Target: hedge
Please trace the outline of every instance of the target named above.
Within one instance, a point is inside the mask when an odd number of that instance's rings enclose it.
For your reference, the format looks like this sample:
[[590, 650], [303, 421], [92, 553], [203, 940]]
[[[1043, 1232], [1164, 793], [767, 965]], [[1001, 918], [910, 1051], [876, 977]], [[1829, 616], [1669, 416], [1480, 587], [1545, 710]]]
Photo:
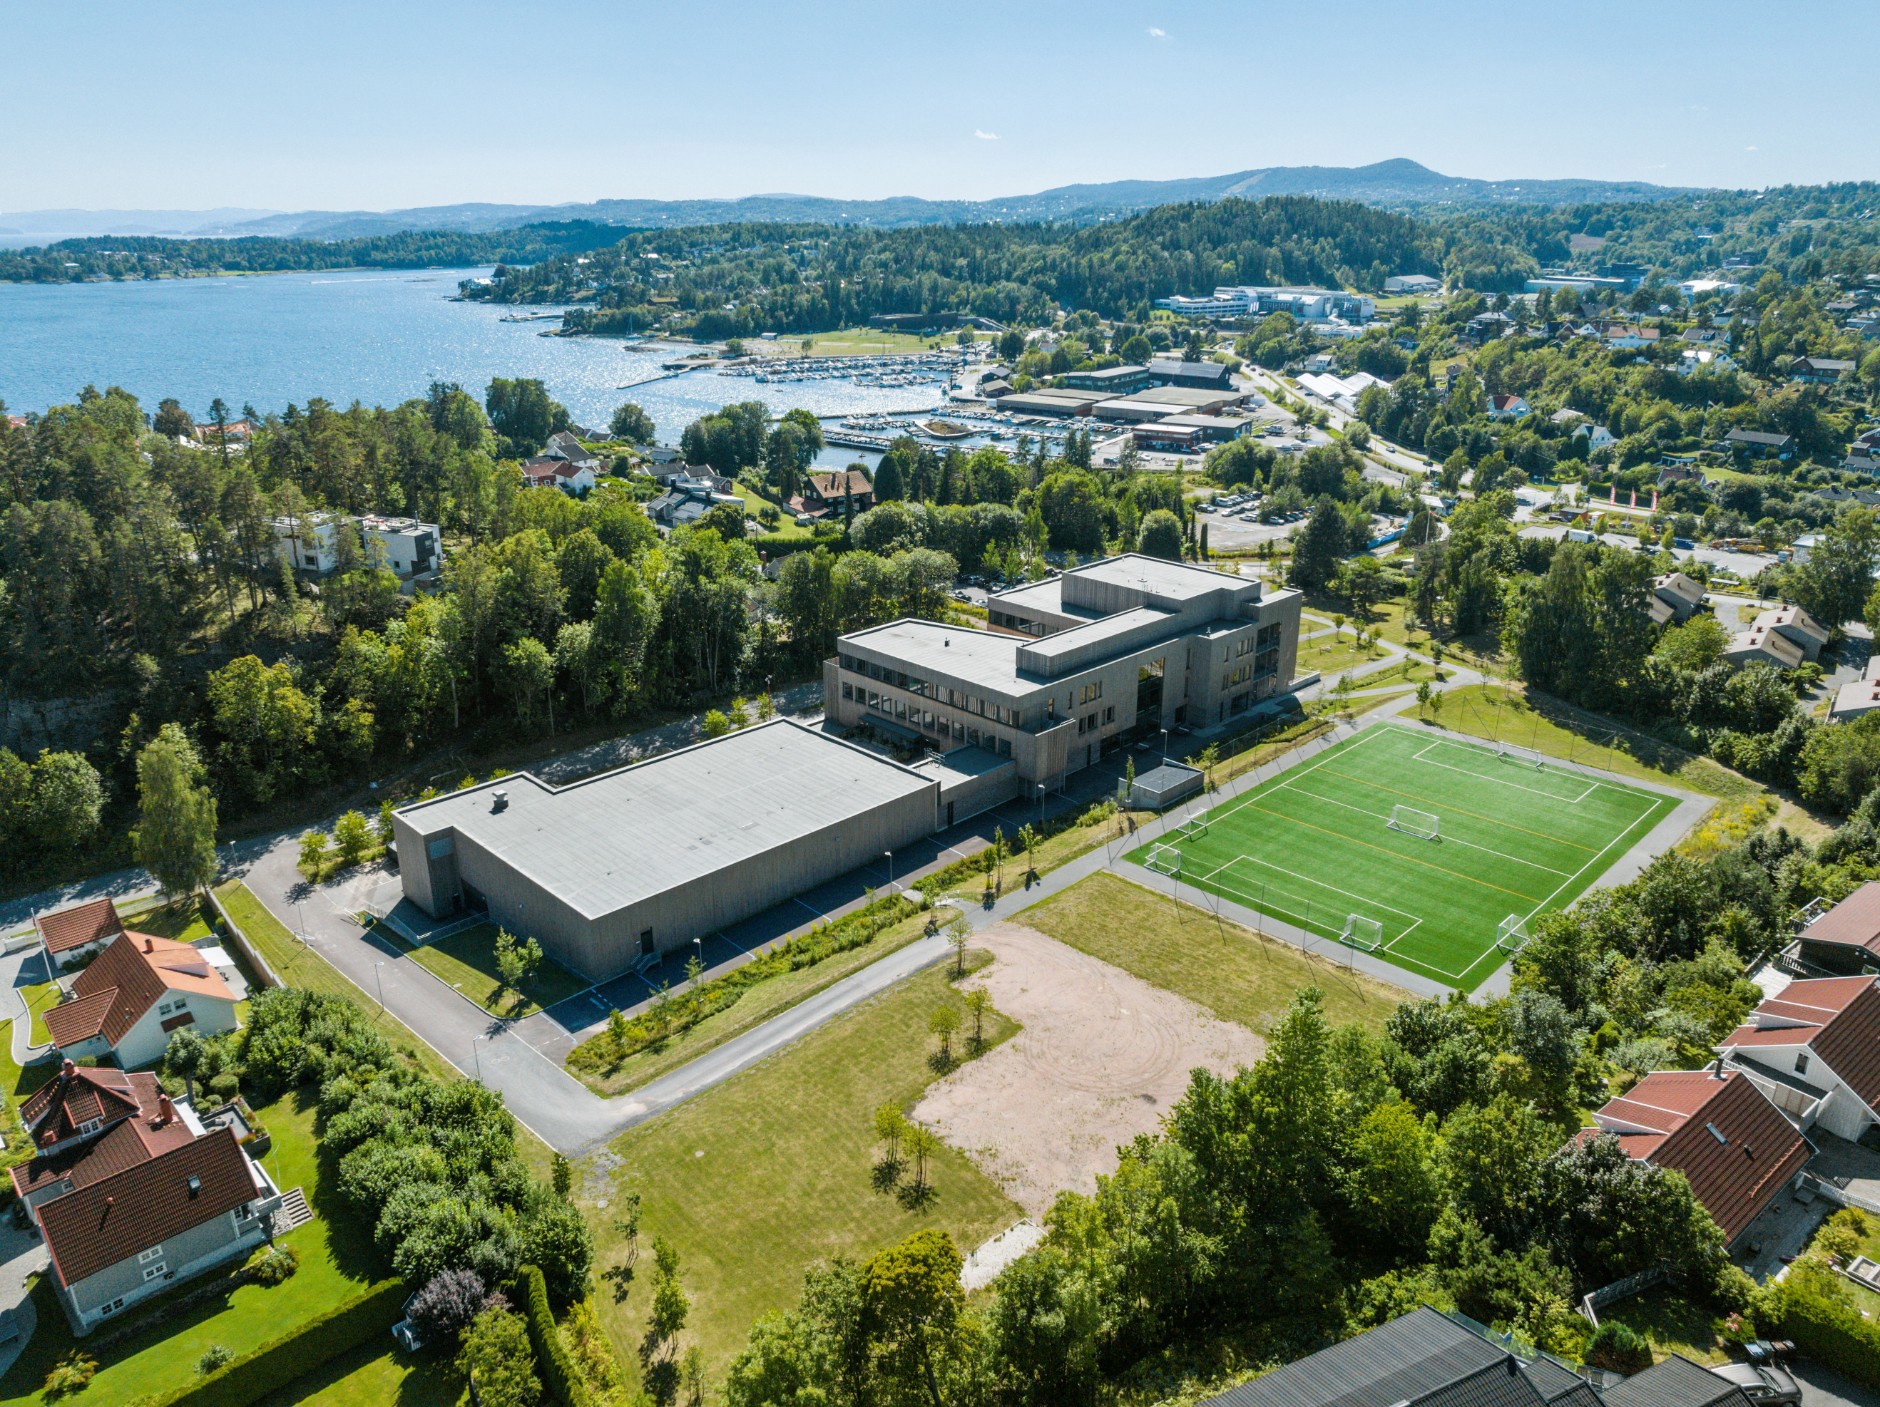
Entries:
[[1829, 1298], [1792, 1276], [1779, 1296], [1780, 1332], [1793, 1339], [1802, 1353], [1853, 1380], [1871, 1387], [1880, 1387], [1880, 1325], [1865, 1319], [1855, 1307], [1845, 1301]]
[[156, 1400], [152, 1407], [246, 1407], [308, 1375], [341, 1354], [388, 1330], [402, 1317], [402, 1305], [408, 1293], [402, 1281], [393, 1278], [374, 1285], [359, 1296], [234, 1360], [216, 1371]]
[[560, 1407], [592, 1407], [582, 1376], [573, 1363], [561, 1336], [550, 1306], [544, 1277], [538, 1266], [524, 1265], [518, 1272], [517, 1281], [523, 1303], [522, 1310], [548, 1400]]

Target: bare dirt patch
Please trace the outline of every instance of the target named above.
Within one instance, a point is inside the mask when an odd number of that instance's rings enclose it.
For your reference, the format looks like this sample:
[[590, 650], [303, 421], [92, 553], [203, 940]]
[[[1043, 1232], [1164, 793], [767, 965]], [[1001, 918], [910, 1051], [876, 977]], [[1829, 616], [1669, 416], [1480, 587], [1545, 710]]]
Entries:
[[1116, 1168], [1118, 1146], [1157, 1127], [1199, 1066], [1226, 1074], [1261, 1057], [1265, 1041], [1245, 1028], [1215, 1019], [1191, 1002], [1018, 924], [999, 924], [973, 940], [993, 953], [995, 962], [978, 976], [996, 1008], [1023, 1025], [1015, 1037], [935, 1083], [913, 1110], [912, 1117], [973, 1158], [1030, 1216], [1041, 1217], [1060, 1190], [1094, 1191], [1096, 1176]]

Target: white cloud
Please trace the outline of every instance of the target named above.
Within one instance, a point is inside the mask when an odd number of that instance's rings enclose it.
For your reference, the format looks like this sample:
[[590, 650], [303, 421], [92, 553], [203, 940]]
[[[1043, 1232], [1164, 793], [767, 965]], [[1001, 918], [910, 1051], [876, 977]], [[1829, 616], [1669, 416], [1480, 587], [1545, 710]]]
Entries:
[[973, 136], [978, 140], [991, 142], [1002, 140], [997, 133], [979, 129], [974, 129]]
[[1759, 150], [1758, 146], [1754, 145], [1745, 146], [1745, 152], [1755, 152]]
[[1167, 37], [1166, 31], [1158, 27], [1151, 26], [1146, 31], [1149, 36], [1159, 40]]

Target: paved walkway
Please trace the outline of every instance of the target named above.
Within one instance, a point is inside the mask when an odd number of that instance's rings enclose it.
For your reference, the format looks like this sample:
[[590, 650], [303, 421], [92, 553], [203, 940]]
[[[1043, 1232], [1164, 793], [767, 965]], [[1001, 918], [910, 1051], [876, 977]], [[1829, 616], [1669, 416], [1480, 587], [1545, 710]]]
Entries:
[[10, 1053], [14, 1063], [23, 1067], [50, 1055], [52, 1048], [49, 1042], [36, 1046], [31, 1043], [31, 1016], [22, 987], [29, 985], [38, 985], [48, 980], [42, 950], [36, 948], [0, 956], [0, 1020], [10, 1024]]
[[50, 1256], [37, 1232], [17, 1228], [9, 1215], [0, 1224], [0, 1313], [10, 1312], [19, 1333], [11, 1342], [0, 1344], [0, 1377], [4, 1375], [25, 1348], [36, 1327], [36, 1311], [30, 1296], [31, 1277], [47, 1269]]

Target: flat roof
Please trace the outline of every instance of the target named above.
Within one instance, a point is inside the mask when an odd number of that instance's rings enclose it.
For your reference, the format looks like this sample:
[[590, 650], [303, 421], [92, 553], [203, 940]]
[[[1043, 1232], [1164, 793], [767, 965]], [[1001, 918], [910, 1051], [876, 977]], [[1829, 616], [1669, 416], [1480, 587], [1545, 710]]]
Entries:
[[1258, 591], [1260, 582], [1208, 568], [1130, 552], [1076, 569], [1075, 575], [1087, 579], [1152, 591], [1156, 595], [1192, 599], [1219, 590], [1251, 587]]
[[[453, 830], [590, 918], [607, 914], [849, 819], [859, 812], [933, 789], [933, 780], [887, 758], [782, 717], [668, 754], [558, 788], [524, 772], [402, 809], [399, 814], [424, 835]], [[494, 811], [491, 794], [507, 791], [507, 807]]]
[[1024, 678], [1017, 665], [1019, 649], [1036, 642], [1028, 638], [939, 624], [909, 617], [845, 636], [842, 642], [878, 650], [914, 670], [929, 669], [1006, 694], [1050, 687], [1049, 682]]
[[[1001, 592], [991, 593], [989, 600], [1009, 604], [1017, 604], [1027, 608], [1070, 618], [1099, 619], [1104, 613], [1090, 608], [1064, 603], [1063, 598], [1062, 577], [1058, 576], [1017, 586]], [[1880, 655], [1875, 655], [1876, 662], [1880, 662]]]
[[1176, 618], [1166, 611], [1139, 607], [1111, 614], [1040, 638], [1023, 645], [1026, 654], [1043, 659], [1053, 659], [1085, 649], [1096, 643], [1127, 635], [1151, 626], [1172, 626]]

